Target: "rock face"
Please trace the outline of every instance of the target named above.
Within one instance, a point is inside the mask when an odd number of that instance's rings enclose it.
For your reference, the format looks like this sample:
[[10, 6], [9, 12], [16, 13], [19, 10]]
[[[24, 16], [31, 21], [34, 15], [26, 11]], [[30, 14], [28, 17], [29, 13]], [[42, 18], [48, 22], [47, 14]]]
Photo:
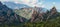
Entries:
[[54, 7], [49, 11], [53, 14], [57, 13], [57, 11], [55, 7]]
[[45, 21], [49, 19], [53, 19], [53, 17], [57, 17], [57, 11], [55, 7], [54, 7], [49, 11], [45, 12], [47, 13], [42, 12], [42, 14], [40, 10], [40, 13], [38, 10], [38, 12], [34, 10], [32, 16], [30, 20], [31, 22], [35, 22], [44, 21], [45, 19]]
[[43, 18], [42, 15], [42, 8], [39, 8], [35, 7], [33, 11], [32, 16], [30, 20], [32, 22], [42, 21], [40, 20]]
[[23, 9], [18, 9], [20, 10], [16, 9], [14, 11], [15, 13], [21, 16], [27, 18], [25, 19], [30, 19], [31, 18], [32, 10], [31, 8], [21, 8]]
[[24, 22], [26, 19], [25, 18], [18, 15], [14, 13], [12, 9], [8, 8], [5, 4], [4, 6], [0, 1], [0, 24], [7, 23], [8, 24], [13, 23]]
[[[24, 17], [29, 20], [32, 16], [34, 10], [40, 13], [44, 12], [46, 12], [47, 9], [40, 7], [30, 7], [32, 8], [27, 8], [15, 9], [14, 12], [19, 15]], [[42, 12], [40, 12], [40, 11], [41, 11]]]
[[37, 11], [33, 11], [32, 17], [30, 21], [33, 22], [35, 22], [42, 21], [43, 15], [43, 13], [38, 13]]
[[55, 18], [59, 15], [57, 11], [56, 7], [53, 7], [50, 11], [51, 16], [50, 17], [52, 20], [53, 16]]

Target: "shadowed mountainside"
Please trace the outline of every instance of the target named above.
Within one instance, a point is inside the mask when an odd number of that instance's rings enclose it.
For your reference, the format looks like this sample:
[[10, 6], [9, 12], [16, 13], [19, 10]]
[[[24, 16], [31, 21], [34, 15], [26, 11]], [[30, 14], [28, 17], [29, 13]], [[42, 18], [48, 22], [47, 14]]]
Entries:
[[13, 11], [10, 7], [9, 9], [6, 5], [3, 5], [0, 1], [0, 24], [7, 23], [5, 24], [16, 23], [25, 22], [26, 19], [23, 17], [18, 15], [14, 12]]

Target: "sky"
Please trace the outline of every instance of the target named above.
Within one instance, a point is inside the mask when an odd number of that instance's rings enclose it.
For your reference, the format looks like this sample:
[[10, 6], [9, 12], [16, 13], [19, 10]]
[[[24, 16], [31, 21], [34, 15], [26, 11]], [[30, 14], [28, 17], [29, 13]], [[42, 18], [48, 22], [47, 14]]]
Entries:
[[54, 5], [59, 11], [60, 9], [60, 0], [0, 0], [0, 1], [5, 2], [5, 1], [8, 2], [13, 2], [21, 4], [25, 4], [32, 7], [36, 6], [39, 7], [43, 7], [49, 9], [51, 9]]

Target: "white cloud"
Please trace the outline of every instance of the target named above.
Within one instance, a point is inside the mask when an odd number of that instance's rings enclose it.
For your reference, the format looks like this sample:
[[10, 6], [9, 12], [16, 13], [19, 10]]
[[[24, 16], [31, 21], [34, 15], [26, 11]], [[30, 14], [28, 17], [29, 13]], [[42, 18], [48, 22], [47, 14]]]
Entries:
[[38, 5], [42, 5], [43, 3], [43, 1], [39, 2], [37, 1], [39, 0], [0, 0], [1, 1], [8, 1], [6, 2], [11, 1], [12, 1], [16, 3], [23, 4], [25, 4], [32, 7], [36, 6], [41, 7]]
[[42, 5], [44, 3], [42, 2], [36, 3], [39, 1], [37, 0], [19, 0], [21, 1], [17, 0], [14, 0], [15, 3], [19, 3], [22, 4], [20, 3], [25, 4], [32, 7], [36, 6], [41, 7], [38, 5]]
[[46, 5], [42, 5], [43, 9], [45, 6]]
[[0, 1], [4, 2], [2, 1], [9, 1], [7, 0], [0, 0]]

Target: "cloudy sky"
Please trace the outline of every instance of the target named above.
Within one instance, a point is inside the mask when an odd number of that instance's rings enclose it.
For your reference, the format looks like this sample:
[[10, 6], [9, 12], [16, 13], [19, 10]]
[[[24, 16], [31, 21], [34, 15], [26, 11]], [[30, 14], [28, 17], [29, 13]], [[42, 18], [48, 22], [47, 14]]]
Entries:
[[21, 4], [25, 4], [32, 7], [36, 6], [39, 7], [43, 7], [49, 9], [53, 7], [54, 6], [58, 9], [60, 9], [60, 0], [0, 0], [0, 1], [5, 2], [5, 1], [8, 2], [13, 2]]

